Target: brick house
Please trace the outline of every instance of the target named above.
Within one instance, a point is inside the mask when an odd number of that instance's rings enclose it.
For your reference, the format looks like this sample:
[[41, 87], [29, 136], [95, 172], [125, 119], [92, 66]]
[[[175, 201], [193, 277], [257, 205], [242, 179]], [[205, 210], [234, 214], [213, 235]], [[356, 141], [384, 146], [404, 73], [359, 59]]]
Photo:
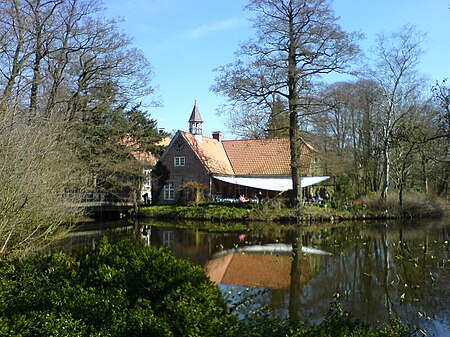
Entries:
[[[240, 140], [223, 140], [221, 132], [213, 132], [212, 138], [202, 135], [202, 119], [197, 105], [195, 102], [189, 121], [189, 132], [178, 130], [158, 162], [169, 171], [168, 177], [165, 181], [158, 200], [162, 204], [176, 203], [178, 196], [178, 187], [187, 182], [197, 182], [207, 187], [207, 193], [210, 200], [232, 198], [236, 198], [240, 195], [244, 195], [250, 198], [261, 191], [264, 197], [273, 197], [282, 192], [288, 193], [292, 188], [290, 164], [289, 138], [252, 139]], [[301, 138], [302, 153], [301, 160], [302, 184], [303, 188], [327, 179], [329, 177], [313, 177], [313, 161], [316, 151]]]

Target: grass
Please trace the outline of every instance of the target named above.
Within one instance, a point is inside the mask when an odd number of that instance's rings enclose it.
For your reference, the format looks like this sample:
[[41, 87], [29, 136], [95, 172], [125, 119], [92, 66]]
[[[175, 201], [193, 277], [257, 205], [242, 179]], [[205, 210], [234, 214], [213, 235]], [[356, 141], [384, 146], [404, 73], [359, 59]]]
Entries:
[[244, 223], [251, 222], [280, 222], [284, 223], [307, 222], [336, 222], [347, 220], [389, 219], [412, 218], [440, 218], [448, 211], [448, 201], [442, 198], [432, 197], [421, 194], [405, 194], [403, 207], [400, 207], [395, 194], [390, 195], [386, 201], [381, 201], [378, 195], [366, 196], [353, 201], [341, 209], [332, 208], [331, 204], [318, 206], [305, 206], [297, 210], [285, 207], [283, 203], [275, 201], [267, 203], [261, 206], [250, 203], [241, 204], [235, 203], [206, 203], [195, 206], [168, 205], [162, 206], [151, 206], [140, 208], [139, 217], [166, 220], [203, 220], [217, 223], [232, 221]]

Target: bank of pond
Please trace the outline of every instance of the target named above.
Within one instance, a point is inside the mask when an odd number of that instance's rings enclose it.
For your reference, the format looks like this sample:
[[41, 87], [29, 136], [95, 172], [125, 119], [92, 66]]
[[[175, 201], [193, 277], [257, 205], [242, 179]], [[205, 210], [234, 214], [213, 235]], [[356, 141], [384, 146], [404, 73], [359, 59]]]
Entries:
[[396, 201], [383, 202], [377, 199], [372, 199], [366, 204], [359, 200], [337, 208], [335, 203], [326, 202], [315, 205], [304, 205], [297, 209], [286, 207], [286, 202], [275, 199], [262, 204], [253, 202], [221, 202], [205, 203], [193, 206], [185, 205], [153, 205], [139, 208], [137, 217], [168, 220], [202, 220], [216, 222], [238, 221], [257, 222], [300, 223], [323, 222], [340, 222], [346, 220], [384, 220], [388, 219], [441, 218], [448, 214], [449, 206], [447, 200], [435, 198], [419, 198], [414, 202], [409, 202], [400, 207]]

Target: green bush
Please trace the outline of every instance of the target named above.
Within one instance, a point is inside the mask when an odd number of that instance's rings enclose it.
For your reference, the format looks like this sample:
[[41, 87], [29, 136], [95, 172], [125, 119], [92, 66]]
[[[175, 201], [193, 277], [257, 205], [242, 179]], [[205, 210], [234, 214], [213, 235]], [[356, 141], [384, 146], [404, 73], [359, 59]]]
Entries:
[[187, 261], [175, 258], [172, 253], [165, 249], [144, 248], [128, 239], [113, 245], [104, 239], [94, 251], [81, 254], [73, 258], [63, 254], [57, 254], [50, 256], [34, 256], [23, 259], [14, 259], [0, 262], [0, 336], [224, 336], [232, 319], [218, 289], [211, 284], [203, 269]]

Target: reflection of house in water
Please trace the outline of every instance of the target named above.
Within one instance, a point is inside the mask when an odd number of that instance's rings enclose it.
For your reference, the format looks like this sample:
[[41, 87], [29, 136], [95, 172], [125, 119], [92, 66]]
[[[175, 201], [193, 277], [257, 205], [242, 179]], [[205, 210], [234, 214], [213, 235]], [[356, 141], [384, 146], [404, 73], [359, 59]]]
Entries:
[[[272, 289], [289, 289], [291, 286], [291, 279], [293, 263], [293, 259], [291, 255], [266, 254], [256, 253], [245, 253], [235, 252], [220, 256], [209, 261], [206, 266], [208, 274], [213, 282], [217, 284], [240, 285], [251, 287], [262, 287]], [[312, 275], [311, 259], [310, 256], [302, 255], [300, 265], [300, 282], [303, 286], [311, 279]]]
[[263, 287], [271, 289], [285, 289], [292, 288], [294, 283], [298, 286], [302, 286], [312, 278], [314, 269], [312, 255], [329, 255], [329, 253], [319, 249], [306, 246], [299, 247], [291, 244], [264, 244], [260, 245], [253, 245], [230, 249], [216, 254], [205, 266], [208, 273], [213, 282], [217, 284], [240, 285], [246, 286]]
[[166, 246], [167, 246], [173, 249], [174, 239], [174, 231], [172, 230], [166, 230], [162, 232], [163, 236], [163, 245]]
[[214, 246], [213, 239], [207, 233], [185, 229], [166, 227], [151, 226], [148, 230], [151, 230], [151, 240], [150, 245], [155, 246], [169, 246], [175, 255], [181, 258], [187, 258], [200, 265], [204, 264], [212, 253]]

